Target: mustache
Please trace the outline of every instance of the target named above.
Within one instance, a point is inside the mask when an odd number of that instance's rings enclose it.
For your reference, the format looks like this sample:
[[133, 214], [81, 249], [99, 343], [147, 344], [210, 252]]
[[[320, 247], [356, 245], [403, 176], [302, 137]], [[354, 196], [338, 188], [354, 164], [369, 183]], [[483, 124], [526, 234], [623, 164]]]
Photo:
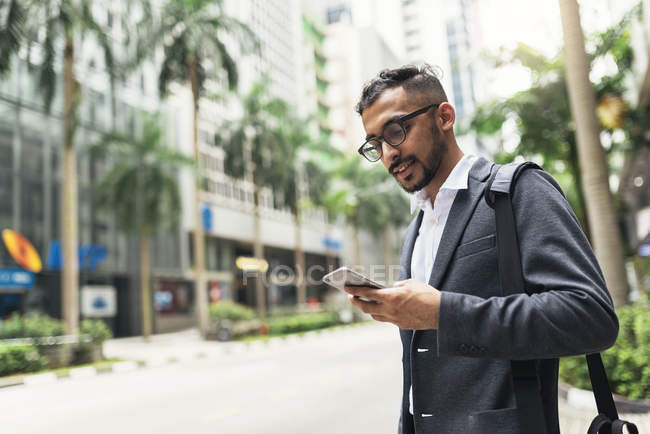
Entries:
[[392, 174], [394, 174], [394, 170], [402, 164], [405, 163], [409, 163], [415, 161], [415, 157], [409, 156], [394, 163], [390, 166], [389, 171]]

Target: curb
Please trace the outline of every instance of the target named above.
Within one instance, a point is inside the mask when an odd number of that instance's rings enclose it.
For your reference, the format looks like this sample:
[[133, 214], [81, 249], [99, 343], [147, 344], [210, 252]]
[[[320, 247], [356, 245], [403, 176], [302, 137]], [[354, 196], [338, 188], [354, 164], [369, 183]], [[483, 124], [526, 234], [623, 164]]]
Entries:
[[[217, 351], [207, 352], [201, 349], [190, 355], [151, 358], [147, 360], [135, 360], [117, 361], [106, 367], [97, 368], [92, 366], [81, 367], [77, 368], [73, 367], [59, 373], [30, 374], [18, 375], [5, 378], [0, 377], [0, 389], [16, 386], [35, 386], [54, 383], [61, 380], [88, 378], [109, 373], [124, 373], [146, 368], [159, 367], [190, 360], [204, 360], [213, 358], [218, 352], [218, 356], [227, 356], [241, 354], [252, 351], [279, 348], [285, 344], [296, 343], [303, 339], [329, 335], [343, 329], [324, 329], [308, 331], [298, 334], [270, 337], [266, 340], [259, 340], [248, 342], [224, 342]], [[364, 326], [362, 323], [354, 327]]]

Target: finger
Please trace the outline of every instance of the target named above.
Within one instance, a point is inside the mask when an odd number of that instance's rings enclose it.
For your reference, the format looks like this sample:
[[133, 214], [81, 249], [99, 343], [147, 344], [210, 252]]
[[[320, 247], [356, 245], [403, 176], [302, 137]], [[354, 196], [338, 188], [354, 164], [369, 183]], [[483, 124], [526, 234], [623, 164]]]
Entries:
[[349, 295], [348, 297], [351, 303], [365, 313], [370, 314], [375, 314], [381, 312], [381, 305], [377, 303], [370, 301], [366, 301], [362, 300], [356, 296]]
[[348, 293], [358, 297], [362, 297], [366, 299], [381, 302], [383, 294], [379, 291], [383, 291], [380, 289], [368, 287], [345, 287]]
[[363, 291], [373, 290], [377, 290], [377, 288], [360, 286], [344, 286], [344, 290], [350, 294], [356, 295], [360, 295], [360, 292]]

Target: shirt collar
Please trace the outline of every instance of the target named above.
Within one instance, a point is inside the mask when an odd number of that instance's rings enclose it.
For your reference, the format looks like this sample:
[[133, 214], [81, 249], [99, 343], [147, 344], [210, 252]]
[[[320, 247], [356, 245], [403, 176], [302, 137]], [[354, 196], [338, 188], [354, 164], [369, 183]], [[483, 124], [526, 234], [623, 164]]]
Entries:
[[[464, 155], [454, 167], [449, 175], [441, 187], [440, 191], [446, 190], [453, 191], [463, 190], [468, 188], [468, 179], [470, 170], [476, 158], [474, 155]], [[427, 192], [423, 189], [413, 193], [410, 197], [410, 203], [411, 215], [417, 208], [424, 209], [430, 202]]]

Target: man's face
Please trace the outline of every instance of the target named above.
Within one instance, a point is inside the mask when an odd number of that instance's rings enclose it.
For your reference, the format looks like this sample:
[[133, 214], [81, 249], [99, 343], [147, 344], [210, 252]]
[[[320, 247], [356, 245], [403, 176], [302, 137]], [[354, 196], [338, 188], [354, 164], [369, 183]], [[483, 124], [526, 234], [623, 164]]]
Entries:
[[[434, 179], [448, 148], [446, 140], [431, 114], [437, 107], [433, 107], [426, 113], [406, 121], [404, 125], [406, 132], [406, 140], [397, 147], [392, 147], [383, 141], [381, 161], [405, 191], [411, 193], [422, 189]], [[401, 86], [384, 91], [374, 103], [363, 111], [362, 119], [368, 138], [382, 136], [384, 125], [389, 121], [417, 110], [422, 107], [408, 102], [406, 93]]]

